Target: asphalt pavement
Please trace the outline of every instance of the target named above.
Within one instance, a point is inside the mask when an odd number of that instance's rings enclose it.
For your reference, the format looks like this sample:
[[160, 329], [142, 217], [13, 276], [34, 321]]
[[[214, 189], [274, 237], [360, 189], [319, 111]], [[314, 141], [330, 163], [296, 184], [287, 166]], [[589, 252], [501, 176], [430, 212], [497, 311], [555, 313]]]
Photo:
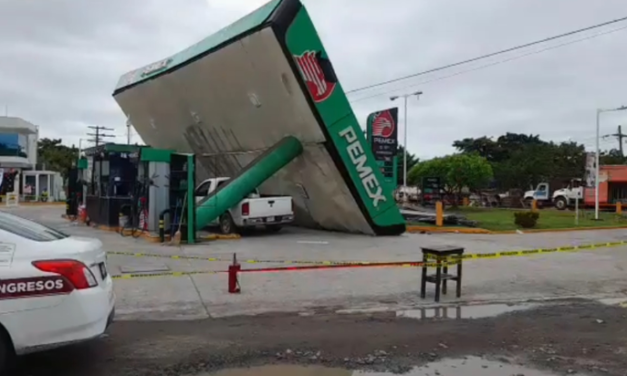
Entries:
[[[182, 247], [156, 244], [71, 223], [61, 217], [63, 207], [20, 207], [8, 209], [19, 215], [36, 220], [74, 235], [100, 238], [107, 252], [110, 274], [123, 277], [115, 280], [118, 320], [109, 338], [71, 350], [42, 354], [42, 371], [29, 360], [24, 374], [38, 375], [46, 369], [73, 374], [157, 375], [191, 374], [242, 365], [289, 362], [348, 367], [372, 366], [358, 361], [378, 350], [394, 353], [394, 360], [383, 368], [392, 370], [429, 360], [429, 348], [438, 350], [437, 336], [441, 335], [454, 344], [457, 340], [451, 334], [461, 329], [457, 321], [432, 326], [396, 317], [396, 313], [442, 306], [512, 304], [529, 301], [544, 302], [552, 307], [535, 316], [535, 310], [513, 313], [522, 317], [509, 328], [523, 338], [530, 329], [534, 334], [520, 350], [506, 346], [501, 349], [498, 341], [512, 342], [503, 333], [494, 337], [494, 342], [471, 351], [471, 341], [450, 355], [505, 354], [525, 357], [525, 362], [539, 364], [524, 348], [537, 350], [545, 342], [574, 341], [568, 331], [601, 329], [599, 337], [609, 326], [587, 324], [596, 323], [595, 312], [611, 312], [612, 320], [624, 317], [624, 309], [615, 305], [627, 300], [625, 272], [627, 265], [626, 246], [465, 261], [461, 299], [449, 294], [436, 305], [431, 286], [426, 299], [419, 298], [420, 269], [413, 267], [379, 267], [240, 273], [241, 294], [227, 294], [227, 270], [230, 261], [204, 261], [197, 258], [229, 260], [236, 254], [244, 270], [272, 267], [301, 266], [303, 262], [356, 261], [378, 262], [417, 261], [421, 259], [420, 247], [446, 244], [465, 247], [467, 253], [487, 253], [627, 240], [624, 230], [613, 230], [511, 235], [415, 234], [378, 238], [291, 228], [277, 234], [252, 234], [237, 240], [220, 240]], [[484, 318], [481, 325], [474, 321], [463, 325], [469, 336], [499, 325], [501, 318]], [[429, 332], [430, 344], [403, 352], [392, 352], [411, 338], [422, 341], [421, 332]], [[622, 329], [617, 326], [610, 337], [612, 355], [619, 356], [627, 347], [618, 336]], [[577, 325], [566, 327], [550, 341], [552, 328], [571, 325], [555, 316], [560, 312], [572, 316]], [[364, 323], [389, 325], [390, 335], [363, 327]], [[284, 354], [286, 345], [307, 355], [292, 358]], [[347, 349], [323, 359], [312, 359], [318, 352], [333, 354], [336, 346]], [[603, 299], [613, 299], [614, 307], [596, 304]], [[162, 276], [129, 278], [139, 274], [166, 274]], [[581, 368], [574, 368], [599, 373], [589, 364]], [[591, 333], [584, 341], [602, 340]], [[117, 253], [143, 253], [143, 257], [123, 255]], [[370, 348], [360, 343], [370, 341], [378, 348]], [[571, 305], [579, 307], [585, 314], [570, 310]], [[580, 302], [563, 305], [554, 306], [555, 302]], [[616, 359], [594, 359], [601, 361], [621, 362]], [[250, 338], [255, 332], [260, 334], [259, 340]], [[350, 345], [360, 350], [350, 354]], [[566, 372], [570, 369], [565, 365], [558, 370]], [[575, 356], [572, 348], [566, 357]], [[303, 337], [289, 337], [292, 332]]]

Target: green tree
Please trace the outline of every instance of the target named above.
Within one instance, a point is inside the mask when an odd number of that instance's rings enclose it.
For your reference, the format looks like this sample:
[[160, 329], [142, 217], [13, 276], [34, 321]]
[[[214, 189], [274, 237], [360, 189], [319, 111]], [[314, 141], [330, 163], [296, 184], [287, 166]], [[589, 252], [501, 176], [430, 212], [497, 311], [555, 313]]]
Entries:
[[619, 165], [627, 163], [627, 159], [621, 154], [619, 150], [615, 149], [612, 149], [608, 151], [602, 151], [599, 156], [600, 165]]
[[67, 178], [67, 173], [78, 157], [78, 149], [74, 147], [70, 147], [63, 145], [61, 139], [57, 139], [41, 138], [38, 143], [38, 164], [45, 164], [45, 169], [61, 173], [64, 179]]
[[540, 145], [546, 143], [539, 139], [539, 135], [530, 135], [510, 133], [504, 135], [499, 137], [495, 140], [486, 136], [475, 139], [469, 138], [453, 142], [453, 145], [460, 153], [471, 154], [475, 153], [485, 158], [491, 163], [504, 161], [510, 158], [512, 154], [532, 145]]
[[429, 177], [440, 177], [445, 187], [446, 193], [454, 196], [454, 202], [458, 202], [462, 189], [467, 188], [472, 191], [476, 191], [487, 187], [493, 177], [492, 165], [483, 157], [476, 154], [454, 154], [421, 162], [411, 169], [408, 179], [412, 184], [421, 185], [422, 178]]
[[473, 139], [469, 138], [454, 142], [453, 146], [465, 154], [477, 154], [487, 159], [493, 168], [494, 178], [494, 186], [501, 190], [508, 190], [514, 188], [526, 189], [543, 181], [551, 182], [557, 180], [562, 181], [583, 177], [585, 165], [585, 149], [583, 145], [573, 142], [555, 143], [541, 140], [538, 135], [531, 135], [508, 133], [495, 139], [484, 137]]

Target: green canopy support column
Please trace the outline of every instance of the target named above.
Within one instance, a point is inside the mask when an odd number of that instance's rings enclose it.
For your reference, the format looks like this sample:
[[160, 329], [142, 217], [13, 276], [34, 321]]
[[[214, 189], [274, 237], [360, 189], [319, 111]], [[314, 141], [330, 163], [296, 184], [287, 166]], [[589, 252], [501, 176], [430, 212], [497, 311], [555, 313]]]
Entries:
[[302, 153], [303, 149], [302, 145], [299, 140], [291, 136], [287, 136], [259, 156], [249, 164], [236, 176], [231, 179], [229, 183], [198, 203], [196, 207], [196, 228], [200, 229], [206, 226], [246, 197], [256, 188]]

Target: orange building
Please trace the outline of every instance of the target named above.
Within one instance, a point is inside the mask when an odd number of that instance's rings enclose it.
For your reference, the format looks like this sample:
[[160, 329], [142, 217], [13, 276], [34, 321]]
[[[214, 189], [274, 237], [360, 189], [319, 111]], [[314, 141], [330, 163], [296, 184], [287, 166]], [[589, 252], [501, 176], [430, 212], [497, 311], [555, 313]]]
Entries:
[[[627, 203], [627, 165], [601, 165], [599, 172], [599, 203], [600, 207], [608, 207], [615, 206], [617, 202]], [[595, 188], [585, 188], [584, 193], [584, 206], [595, 206]]]

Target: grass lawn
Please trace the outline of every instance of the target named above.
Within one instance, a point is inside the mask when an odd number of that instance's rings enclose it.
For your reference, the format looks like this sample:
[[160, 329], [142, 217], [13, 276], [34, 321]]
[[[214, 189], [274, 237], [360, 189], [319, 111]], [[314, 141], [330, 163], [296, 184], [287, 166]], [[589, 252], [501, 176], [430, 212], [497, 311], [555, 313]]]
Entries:
[[[575, 211], [566, 210], [561, 211], [550, 209], [539, 209], [540, 216], [534, 229], [554, 229], [596, 227], [627, 226], [627, 218], [618, 218], [614, 212], [600, 212], [599, 218], [603, 220], [594, 221], [594, 210], [580, 210], [578, 225], [575, 224]], [[518, 228], [514, 222], [514, 212], [521, 210], [513, 209], [488, 208], [459, 208], [454, 211], [450, 209], [444, 213], [455, 213], [478, 222], [478, 228], [482, 228], [494, 231], [500, 231], [515, 230]]]

